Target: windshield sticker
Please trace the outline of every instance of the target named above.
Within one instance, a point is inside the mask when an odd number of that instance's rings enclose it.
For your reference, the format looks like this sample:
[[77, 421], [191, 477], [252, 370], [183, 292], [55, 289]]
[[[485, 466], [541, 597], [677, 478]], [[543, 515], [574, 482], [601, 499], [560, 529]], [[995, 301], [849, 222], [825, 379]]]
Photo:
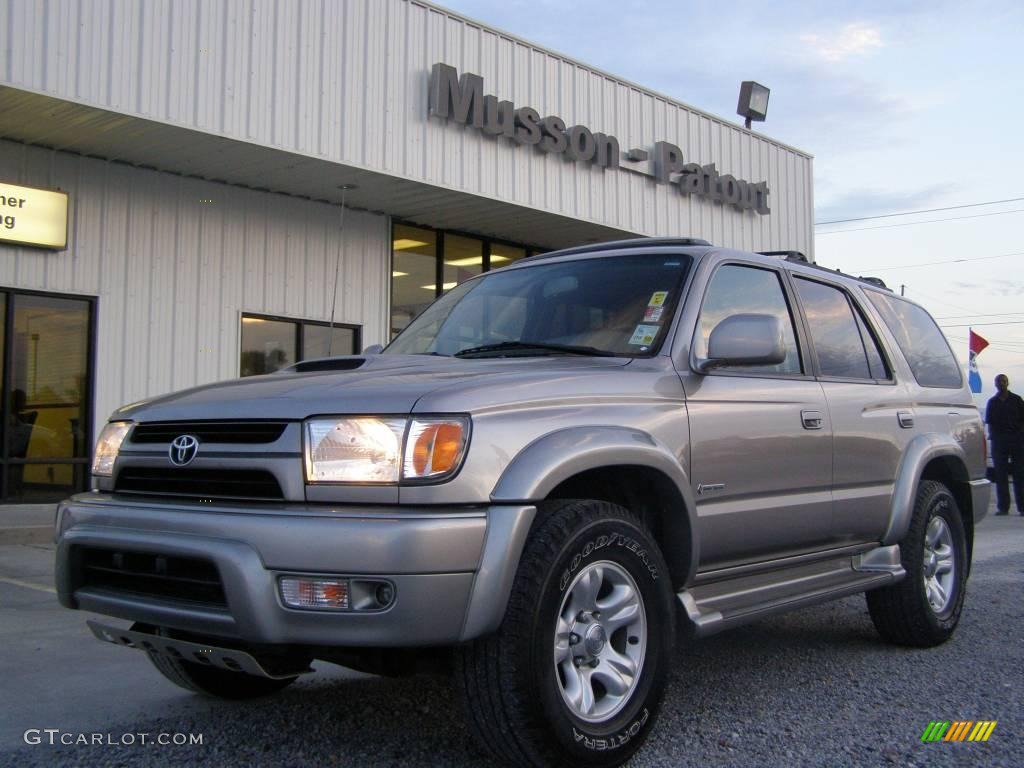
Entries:
[[629, 345], [642, 345], [644, 346], [652, 344], [660, 329], [659, 325], [646, 325], [642, 324], [637, 326], [629, 342]]
[[645, 322], [659, 322], [662, 316], [664, 310], [664, 306], [650, 306], [645, 309], [643, 320]]
[[668, 295], [668, 291], [658, 291], [654, 292], [648, 304], [649, 307], [659, 307], [664, 305]]

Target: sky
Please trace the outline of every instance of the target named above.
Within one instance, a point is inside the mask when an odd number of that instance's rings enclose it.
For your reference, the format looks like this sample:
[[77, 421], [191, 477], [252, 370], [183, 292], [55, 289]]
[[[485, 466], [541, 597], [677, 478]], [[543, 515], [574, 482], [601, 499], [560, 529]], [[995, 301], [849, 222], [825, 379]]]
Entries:
[[753, 79], [771, 88], [767, 119], [753, 130], [813, 154], [816, 223], [960, 206], [967, 208], [815, 226], [815, 261], [853, 274], [878, 276], [931, 311], [966, 366], [969, 327], [991, 343], [977, 359], [985, 389], [978, 403], [992, 395], [995, 374], [1007, 373], [1011, 390], [1024, 391], [1024, 99], [1024, 3], [1017, 0], [843, 2], [716, 2], [689, 0], [591, 0], [577, 5], [558, 0], [439, 0], [447, 8], [720, 117], [741, 123], [735, 112], [740, 82]]

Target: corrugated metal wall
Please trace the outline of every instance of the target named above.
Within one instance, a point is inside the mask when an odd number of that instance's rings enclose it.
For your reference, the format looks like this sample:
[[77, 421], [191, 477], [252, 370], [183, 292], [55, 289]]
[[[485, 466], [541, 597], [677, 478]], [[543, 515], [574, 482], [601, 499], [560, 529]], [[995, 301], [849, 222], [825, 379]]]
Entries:
[[96, 416], [100, 426], [115, 407], [150, 396], [238, 376], [240, 312], [252, 312], [328, 321], [337, 255], [342, 251], [336, 322], [363, 325], [363, 345], [385, 342], [390, 274], [390, 229], [387, 217], [346, 210], [341, 234], [340, 207], [219, 184], [0, 141], [0, 178], [21, 185], [63, 189], [69, 193], [69, 248], [58, 252], [0, 244], [0, 286], [98, 297]]
[[[794, 248], [810, 253], [813, 246], [812, 162], [808, 156], [524, 42], [465, 21], [438, 8], [409, 0], [10, 0], [0, 3], [0, 30], [6, 30], [6, 56], [0, 63], [0, 80], [6, 84], [373, 170], [377, 170], [649, 235], [694, 234], [720, 244], [749, 249]], [[764, 216], [677, 194], [676, 190], [623, 171], [602, 171], [426, 117], [429, 68], [438, 61], [484, 76], [486, 92], [619, 138], [624, 150], [666, 140], [681, 146], [688, 161], [717, 162], [719, 171], [752, 181], [769, 181], [773, 214]]]

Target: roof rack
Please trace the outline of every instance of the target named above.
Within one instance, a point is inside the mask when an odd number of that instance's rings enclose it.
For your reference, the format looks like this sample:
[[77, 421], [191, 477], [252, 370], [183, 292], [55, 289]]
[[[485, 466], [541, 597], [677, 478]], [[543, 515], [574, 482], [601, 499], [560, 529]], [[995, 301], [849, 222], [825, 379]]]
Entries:
[[791, 262], [800, 263], [813, 268], [831, 273], [845, 276], [868, 284], [881, 289], [891, 292], [891, 290], [881, 278], [868, 276], [856, 276], [845, 273], [838, 269], [831, 269], [809, 261], [805, 255], [801, 252], [793, 250], [782, 250], [778, 251], [766, 251], [756, 252], [760, 255], [779, 257]]
[[891, 292], [892, 291], [881, 278], [870, 276], [858, 276], [856, 279], [870, 284], [881, 289]]
[[595, 243], [553, 251], [528, 257], [528, 260], [538, 260], [556, 256], [573, 255], [606, 250], [610, 248], [619, 248], [653, 246], [675, 246], [679, 247], [694, 246], [711, 246], [710, 242], [697, 238], [635, 238], [626, 240], [610, 241]]
[[781, 257], [788, 261], [791, 261], [803, 263], [810, 263], [806, 256], [801, 252], [793, 250], [781, 250], [777, 251], [762, 251], [758, 252], [760, 255]]

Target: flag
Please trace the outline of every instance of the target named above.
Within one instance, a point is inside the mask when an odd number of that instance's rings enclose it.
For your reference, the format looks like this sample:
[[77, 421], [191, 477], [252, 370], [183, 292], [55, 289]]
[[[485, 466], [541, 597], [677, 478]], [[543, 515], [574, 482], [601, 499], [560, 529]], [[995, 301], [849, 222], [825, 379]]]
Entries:
[[970, 389], [972, 393], [982, 393], [982, 383], [979, 370], [977, 366], [976, 358], [990, 343], [972, 330], [970, 330], [969, 337], [969, 379]]

